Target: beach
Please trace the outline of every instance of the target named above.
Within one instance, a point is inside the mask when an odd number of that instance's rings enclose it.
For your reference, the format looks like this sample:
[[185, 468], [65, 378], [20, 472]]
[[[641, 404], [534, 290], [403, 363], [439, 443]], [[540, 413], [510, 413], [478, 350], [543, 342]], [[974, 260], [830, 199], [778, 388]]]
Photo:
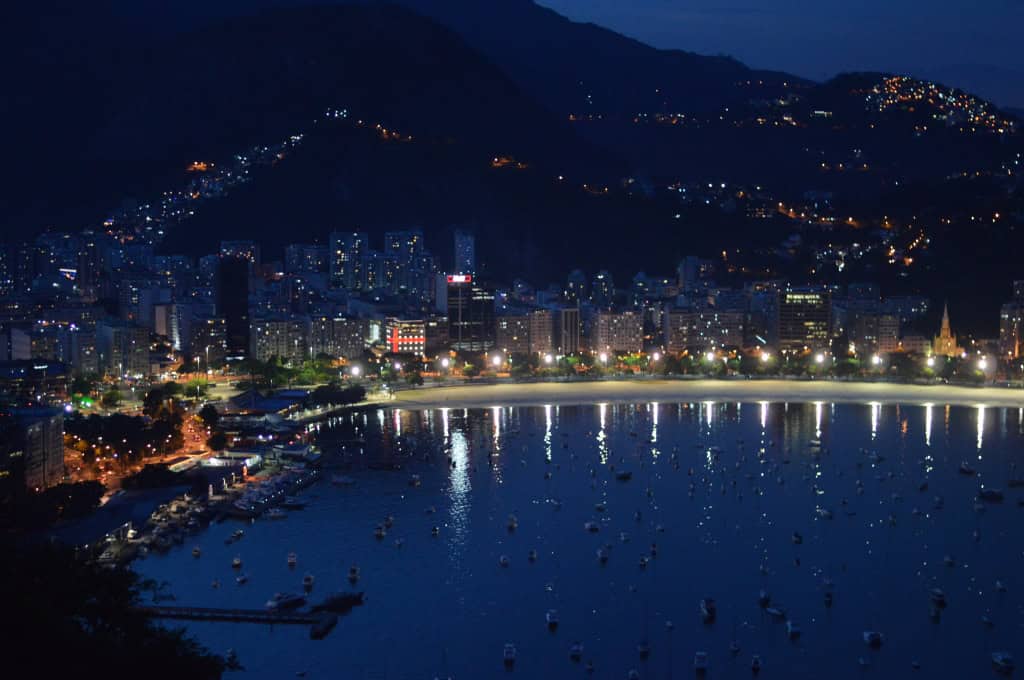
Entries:
[[998, 387], [973, 387], [942, 385], [795, 380], [651, 380], [513, 383], [427, 387], [398, 391], [390, 404], [398, 408], [419, 409], [447, 407], [462, 408], [523, 405], [666, 402], [685, 402], [696, 401], [869, 403], [927, 405], [982, 406], [1024, 408], [1024, 390]]

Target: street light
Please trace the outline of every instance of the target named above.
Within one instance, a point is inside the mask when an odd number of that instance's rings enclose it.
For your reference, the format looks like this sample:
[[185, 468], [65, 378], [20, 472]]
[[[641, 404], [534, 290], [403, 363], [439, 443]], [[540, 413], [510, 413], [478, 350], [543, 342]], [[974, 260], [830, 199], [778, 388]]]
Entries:
[[715, 358], [715, 356], [714, 352], [710, 351], [708, 351], [705, 355], [705, 359], [709, 362], [713, 362]]
[[982, 357], [979, 361], [978, 364], [978, 368], [982, 371], [986, 371], [988, 367], [988, 363], [986, 358]]
[[818, 353], [815, 357], [815, 362], [819, 364], [823, 364], [825, 359], [825, 358], [824, 354], [820, 353]]
[[500, 355], [495, 355], [492, 359], [492, 365], [495, 367], [500, 367], [502, 363], [502, 359]]
[[771, 356], [770, 353], [764, 352], [760, 354], [760, 356], [762, 363], [766, 363], [770, 360]]
[[652, 356], [652, 360], [656, 362], [660, 360], [661, 356], [659, 352], [654, 352]]
[[402, 364], [399, 362], [395, 362], [394, 365], [394, 369], [397, 371], [401, 371], [402, 368]]
[[933, 368], [935, 365], [935, 359], [933, 356], [929, 356], [926, 360], [926, 364], [929, 368]]
[[873, 365], [877, 366], [881, 365], [882, 361], [881, 357], [876, 354], [872, 356], [871, 361]]
[[544, 358], [545, 365], [546, 364], [552, 364], [554, 360], [554, 357], [550, 354], [546, 354]]
[[361, 370], [359, 366], [358, 365], [354, 365], [350, 367], [350, 374], [354, 377], [358, 377], [360, 374]]
[[450, 364], [450, 360], [447, 356], [441, 360], [441, 364], [442, 368], [447, 369], [449, 368]]
[[599, 358], [602, 364], [608, 363], [607, 362], [608, 357], [605, 352], [601, 352], [599, 356]]

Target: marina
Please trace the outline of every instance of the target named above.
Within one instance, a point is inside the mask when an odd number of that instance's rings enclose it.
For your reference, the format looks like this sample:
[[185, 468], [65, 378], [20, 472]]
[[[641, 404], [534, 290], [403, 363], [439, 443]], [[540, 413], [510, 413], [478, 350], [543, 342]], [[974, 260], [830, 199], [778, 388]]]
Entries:
[[[218, 522], [193, 537], [201, 558], [180, 547], [133, 564], [143, 576], [166, 582], [178, 605], [269, 613], [263, 606], [274, 593], [332, 592], [357, 584], [372, 603], [333, 623], [321, 620], [317, 635], [344, 636], [345, 646], [323, 645], [298, 626], [235, 626], [223, 621], [189, 619], [187, 627], [214, 650], [235, 649], [248, 677], [336, 677], [340, 667], [349, 678], [501, 677], [510, 672], [527, 677], [714, 677], [863, 677], [981, 677], [1011, 673], [1024, 626], [1024, 572], [1019, 544], [1024, 492], [1008, 482], [1020, 477], [1024, 419], [1017, 409], [888, 405], [884, 404], [695, 403], [365, 411], [321, 423], [313, 430], [323, 453], [324, 476], [297, 494], [306, 506], [275, 522], [266, 517]], [[248, 582], [235, 585], [230, 562], [240, 557]], [[345, 475], [346, 484], [331, 484], [332, 475]], [[243, 526], [244, 535], [225, 544]]]

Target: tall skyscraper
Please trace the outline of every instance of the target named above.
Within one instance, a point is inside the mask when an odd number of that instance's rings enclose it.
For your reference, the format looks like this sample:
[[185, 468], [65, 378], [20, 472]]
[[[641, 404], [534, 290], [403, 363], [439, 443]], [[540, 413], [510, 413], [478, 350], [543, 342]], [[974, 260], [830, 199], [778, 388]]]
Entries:
[[780, 349], [796, 351], [828, 349], [831, 330], [831, 297], [828, 291], [806, 288], [795, 288], [783, 292], [780, 297], [778, 314], [779, 340]]
[[248, 303], [249, 285], [249, 260], [237, 257], [226, 257], [221, 259], [218, 265], [216, 283], [216, 308], [218, 316], [224, 317], [225, 322], [227, 353], [228, 358], [239, 358], [247, 356], [250, 345], [249, 307]]
[[363, 258], [369, 251], [369, 240], [366, 232], [332, 232], [330, 236], [329, 267], [331, 285], [337, 288], [344, 288], [352, 290], [359, 288], [363, 280], [362, 271]]
[[495, 345], [495, 295], [472, 282], [472, 277], [465, 275], [453, 275], [448, 277], [448, 310], [450, 343], [453, 349], [471, 351], [487, 351]]
[[454, 268], [453, 273], [462, 274], [476, 274], [477, 264], [475, 246], [475, 237], [470, 231], [462, 229], [457, 229], [454, 235]]

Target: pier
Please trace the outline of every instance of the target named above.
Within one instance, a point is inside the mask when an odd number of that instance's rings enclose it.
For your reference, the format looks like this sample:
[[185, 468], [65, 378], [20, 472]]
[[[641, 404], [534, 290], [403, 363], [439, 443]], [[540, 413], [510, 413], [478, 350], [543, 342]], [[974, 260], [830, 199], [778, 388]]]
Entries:
[[317, 623], [321, 616], [311, 613], [289, 612], [277, 612], [255, 609], [228, 609], [197, 607], [155, 605], [138, 607], [134, 610], [149, 617], [156, 618], [203, 621], [222, 621], [248, 623], [289, 624], [298, 624], [311, 625]]

